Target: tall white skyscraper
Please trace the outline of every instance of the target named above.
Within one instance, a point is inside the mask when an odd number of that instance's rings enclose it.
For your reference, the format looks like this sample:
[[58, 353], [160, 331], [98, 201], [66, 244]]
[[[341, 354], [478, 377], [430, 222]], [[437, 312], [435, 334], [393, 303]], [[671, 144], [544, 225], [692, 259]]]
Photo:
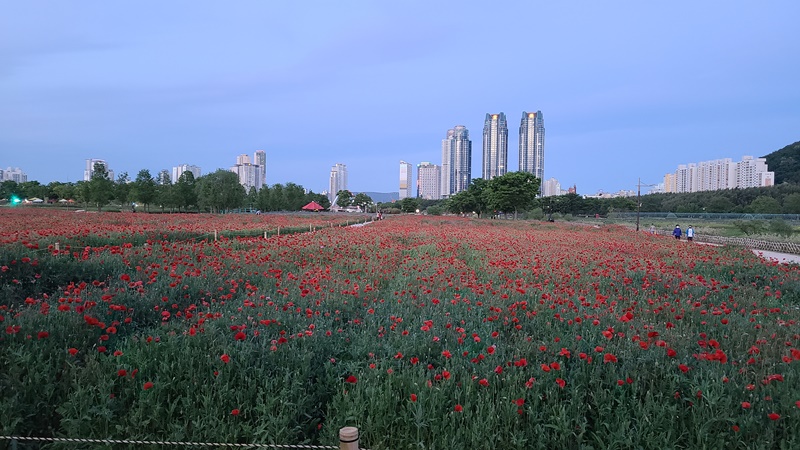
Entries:
[[346, 164], [338, 163], [332, 166], [330, 173], [329, 188], [328, 195], [332, 205], [339, 191], [348, 189], [347, 177], [348, 179]]
[[486, 114], [483, 132], [483, 167], [482, 176], [484, 180], [489, 180], [495, 177], [504, 175], [508, 171], [507, 163], [508, 145], [507, 147], [508, 131], [506, 116], [501, 112], [498, 114]]
[[266, 152], [263, 150], [257, 150], [254, 154], [254, 164], [261, 166], [261, 174], [262, 178], [261, 182], [262, 186], [266, 185]]
[[171, 179], [173, 184], [177, 183], [181, 175], [185, 172], [191, 172], [196, 180], [198, 178], [201, 176], [201, 168], [198, 166], [186, 164], [183, 164], [178, 166], [174, 166], [172, 169]]
[[542, 112], [538, 111], [535, 113], [522, 111], [522, 116], [519, 133], [519, 171], [531, 173], [542, 181], [544, 180], [544, 146], [545, 130]]
[[442, 160], [440, 193], [443, 198], [448, 198], [452, 195], [467, 189], [471, 181], [471, 168], [472, 144], [469, 138], [469, 133], [466, 127], [462, 125], [459, 125], [447, 131], [447, 136], [442, 142]]
[[240, 183], [248, 193], [252, 187], [257, 191], [263, 187], [263, 182], [264, 178], [263, 171], [266, 169], [260, 165], [252, 163], [248, 154], [242, 154], [237, 157], [237, 163], [229, 169], [237, 174]]
[[110, 180], [114, 180], [114, 172], [109, 168], [108, 164], [105, 160], [97, 159], [86, 159], [86, 164], [84, 172], [84, 181], [90, 181], [94, 172], [95, 164], [101, 164], [105, 168]]
[[417, 197], [428, 200], [435, 200], [441, 198], [441, 167], [428, 162], [422, 162], [417, 165]]
[[399, 199], [409, 198], [413, 196], [412, 191], [412, 166], [411, 164], [401, 160], [400, 162], [399, 183]]

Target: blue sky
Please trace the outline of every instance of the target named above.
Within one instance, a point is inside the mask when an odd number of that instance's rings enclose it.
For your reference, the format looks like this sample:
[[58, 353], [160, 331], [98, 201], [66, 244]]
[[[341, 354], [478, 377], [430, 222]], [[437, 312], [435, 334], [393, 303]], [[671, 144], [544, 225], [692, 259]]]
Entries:
[[576, 184], [580, 194], [635, 188], [639, 176], [643, 183], [658, 183], [679, 164], [727, 157], [762, 156], [800, 139], [800, 39], [796, 33], [800, 4], [797, 0], [761, 2], [727, 1], [586, 1], [564, 2], [538, 1], [317, 1], [295, 2], [257, 1], [216, 2], [204, 1], [30, 1], [0, 4], [0, 167], [19, 167], [38, 182], [80, 180], [86, 158], [104, 158], [117, 173], [127, 171], [133, 178], [141, 168], [154, 173], [184, 163], [199, 165], [205, 173], [234, 164], [237, 154], [266, 150], [268, 184], [292, 181], [318, 192], [325, 190], [331, 165], [341, 162], [348, 166], [350, 190], [390, 192], [398, 189], [399, 161], [441, 163], [441, 142], [449, 128], [460, 124], [468, 127], [473, 144], [473, 176], [480, 176], [484, 114], [505, 111], [509, 122], [509, 166], [517, 168], [518, 127], [522, 111], [543, 111], [546, 129], [545, 178], [556, 177], [564, 186]]

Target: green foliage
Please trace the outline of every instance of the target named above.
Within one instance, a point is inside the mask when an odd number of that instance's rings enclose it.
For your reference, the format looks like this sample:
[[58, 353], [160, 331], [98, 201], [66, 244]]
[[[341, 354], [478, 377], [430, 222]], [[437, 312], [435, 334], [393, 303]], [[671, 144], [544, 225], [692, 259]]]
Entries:
[[426, 208], [425, 210], [428, 215], [437, 216], [441, 216], [444, 212], [444, 208], [440, 206], [433, 205]]
[[750, 212], [761, 214], [781, 214], [781, 206], [779, 202], [775, 199], [769, 196], [763, 195], [759, 196], [752, 201], [748, 208]]
[[399, 201], [400, 210], [404, 213], [412, 213], [416, 212], [419, 206], [418, 200], [416, 198], [408, 197]]
[[517, 211], [522, 210], [526, 210], [532, 207], [535, 199], [540, 190], [540, 185], [541, 181], [532, 174], [520, 171], [521, 172], [509, 172], [501, 176], [495, 177], [490, 180], [483, 195], [490, 209], [500, 212], [514, 212], [516, 218]]
[[771, 233], [784, 237], [788, 237], [792, 235], [794, 231], [792, 226], [784, 220], [780, 219], [774, 219], [769, 222], [769, 229]]
[[363, 211], [366, 211], [367, 207], [373, 203], [372, 198], [368, 195], [364, 193], [359, 193], [355, 195], [352, 201], [352, 204], [356, 205], [362, 208]]
[[134, 180], [131, 195], [133, 200], [144, 205], [145, 211], [149, 211], [149, 205], [155, 201], [157, 197], [157, 189], [155, 180], [147, 169], [143, 169], [138, 172], [136, 179]]
[[238, 176], [234, 173], [223, 169], [218, 169], [217, 171], [203, 176], [197, 181], [197, 188], [198, 205], [213, 212], [218, 212], [228, 209], [233, 209], [241, 207], [244, 203], [246, 194], [244, 188], [239, 182]]
[[733, 222], [734, 226], [746, 235], [752, 235], [759, 234], [763, 233], [765, 229], [765, 225], [762, 221], [754, 220], [737, 220]]
[[95, 163], [91, 179], [88, 183], [88, 201], [96, 205], [99, 212], [113, 197], [113, 189], [114, 185], [112, 180], [111, 180], [104, 164], [100, 163]]
[[485, 192], [488, 185], [488, 181], [481, 178], [476, 178], [471, 180], [470, 184], [467, 189], [451, 196], [446, 202], [446, 206], [449, 211], [456, 214], [467, 214], [476, 213], [479, 217], [490, 210], [486, 201]]
[[800, 140], [765, 156], [767, 165], [775, 174], [775, 184], [787, 183], [800, 184]]
[[346, 207], [351, 205], [353, 200], [353, 194], [348, 190], [340, 190], [337, 194], [336, 205], [342, 208], [346, 208]]

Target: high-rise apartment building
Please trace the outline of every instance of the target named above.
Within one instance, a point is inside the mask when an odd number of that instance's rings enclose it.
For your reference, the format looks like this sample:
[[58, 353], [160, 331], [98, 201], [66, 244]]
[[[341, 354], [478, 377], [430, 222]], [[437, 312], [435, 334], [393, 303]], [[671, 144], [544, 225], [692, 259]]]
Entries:
[[248, 154], [242, 154], [236, 157], [238, 158], [236, 164], [230, 168], [231, 172], [237, 173], [240, 183], [245, 189], [247, 193], [252, 189], [259, 191], [263, 186], [264, 174], [263, 176], [264, 167], [260, 165], [252, 163]]
[[178, 166], [174, 166], [172, 169], [171, 180], [173, 184], [177, 183], [181, 175], [185, 172], [191, 172], [195, 180], [201, 176], [201, 168], [198, 166], [186, 164], [183, 164]]
[[399, 183], [399, 199], [409, 198], [413, 196], [412, 191], [412, 166], [411, 164], [401, 160], [400, 162]]
[[435, 200], [441, 198], [441, 167], [428, 162], [422, 162], [417, 165], [417, 197], [428, 200]]
[[483, 165], [482, 176], [484, 180], [489, 180], [495, 177], [504, 175], [508, 169], [507, 165], [508, 147], [507, 143], [508, 137], [508, 130], [506, 117], [504, 113], [500, 112], [499, 114], [486, 114], [483, 131]]
[[519, 171], [531, 173], [541, 180], [544, 180], [544, 144], [545, 132], [543, 116], [541, 111], [537, 111], [536, 113], [523, 111], [519, 132]]
[[764, 187], [774, 185], [774, 172], [768, 171], [765, 158], [754, 158], [750, 156], [744, 156], [740, 162], [734, 162], [729, 158], [679, 165], [674, 173], [666, 174], [664, 178], [664, 192], [682, 193], [729, 189], [755, 187]]
[[347, 168], [345, 164], [338, 163], [332, 166], [330, 173], [329, 188], [328, 195], [332, 205], [339, 191], [348, 189], [347, 177], [348, 179]]
[[84, 172], [84, 181], [90, 181], [94, 173], [95, 164], [101, 164], [105, 168], [107, 173], [110, 180], [114, 180], [114, 172], [109, 168], [108, 164], [105, 160], [95, 159], [86, 159], [86, 164]]
[[541, 189], [543, 197], [555, 196], [559, 196], [564, 194], [565, 192], [562, 190], [560, 182], [554, 178], [550, 178], [550, 179], [542, 181]]
[[469, 133], [466, 127], [462, 125], [459, 125], [447, 131], [447, 136], [442, 142], [442, 160], [440, 194], [442, 198], [447, 198], [452, 195], [467, 189], [471, 181], [471, 168], [472, 144], [469, 138]]
[[262, 186], [266, 185], [266, 152], [263, 150], [257, 150], [254, 154], [254, 164], [261, 166], [261, 174], [262, 178], [261, 182]]
[[5, 170], [0, 169], [0, 182], [5, 181], [13, 181], [17, 183], [22, 183], [27, 182], [27, 175], [19, 168], [15, 168], [9, 167]]

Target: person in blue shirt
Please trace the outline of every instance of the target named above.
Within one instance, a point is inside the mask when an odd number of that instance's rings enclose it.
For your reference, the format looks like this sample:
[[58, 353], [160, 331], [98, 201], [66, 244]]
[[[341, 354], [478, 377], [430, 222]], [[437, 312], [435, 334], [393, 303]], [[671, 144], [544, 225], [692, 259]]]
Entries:
[[682, 231], [678, 224], [677, 224], [672, 233], [675, 239], [679, 240], [681, 239]]

